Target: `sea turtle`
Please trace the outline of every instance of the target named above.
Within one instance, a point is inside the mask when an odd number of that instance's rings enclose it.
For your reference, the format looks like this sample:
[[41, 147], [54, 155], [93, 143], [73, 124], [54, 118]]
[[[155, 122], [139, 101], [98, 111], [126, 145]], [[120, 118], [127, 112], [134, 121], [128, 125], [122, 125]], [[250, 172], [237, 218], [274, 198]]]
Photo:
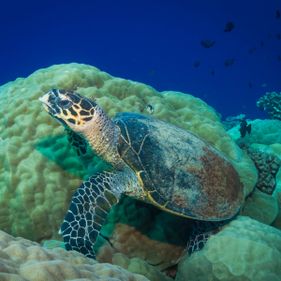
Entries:
[[210, 224], [217, 226], [235, 216], [239, 210], [242, 200], [242, 185], [236, 171], [230, 162], [220, 152], [197, 136], [190, 132], [149, 116], [133, 113], [120, 113], [112, 121], [96, 102], [72, 91], [54, 89], [43, 95], [40, 99], [48, 113], [62, 124], [66, 128], [72, 142], [80, 153], [85, 153], [85, 144], [89, 144], [92, 149], [113, 167], [113, 171], [106, 171], [92, 176], [81, 185], [74, 194], [68, 211], [61, 226], [60, 232], [63, 236], [66, 248], [78, 251], [89, 257], [95, 258], [93, 247], [100, 230], [111, 207], [117, 203], [122, 193], [154, 205], [165, 211], [181, 216], [194, 219], [198, 222], [194, 235], [190, 239], [189, 248], [190, 252], [201, 248], [208, 238]]

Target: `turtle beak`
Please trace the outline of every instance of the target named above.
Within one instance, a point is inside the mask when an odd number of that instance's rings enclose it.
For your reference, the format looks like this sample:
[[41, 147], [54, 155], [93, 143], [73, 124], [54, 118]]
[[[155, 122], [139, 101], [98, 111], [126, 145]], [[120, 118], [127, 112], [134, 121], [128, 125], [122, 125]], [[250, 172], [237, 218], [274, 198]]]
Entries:
[[39, 99], [40, 103], [41, 101], [44, 108], [48, 113], [52, 115], [56, 115], [57, 111], [54, 108], [54, 107], [50, 101], [50, 93], [47, 93], [45, 94], [41, 97]]
[[43, 103], [42, 104], [44, 108], [47, 112], [49, 112], [49, 108], [50, 108], [48, 100], [48, 94], [46, 94], [39, 98], [39, 101]]

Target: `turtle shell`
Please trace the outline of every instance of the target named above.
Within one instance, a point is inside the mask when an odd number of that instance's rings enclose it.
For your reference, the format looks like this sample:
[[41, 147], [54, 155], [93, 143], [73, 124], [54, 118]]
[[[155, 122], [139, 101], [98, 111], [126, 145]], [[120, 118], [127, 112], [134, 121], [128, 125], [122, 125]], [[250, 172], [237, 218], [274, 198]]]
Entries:
[[115, 122], [121, 128], [121, 134], [118, 145], [118, 151], [123, 160], [135, 171], [138, 176], [145, 194], [147, 202], [154, 204], [164, 210], [175, 214], [200, 220], [217, 221], [228, 219], [234, 216], [239, 211], [242, 201], [242, 186], [238, 174], [229, 160], [221, 153], [216, 149], [192, 133], [162, 121], [143, 115], [131, 113], [122, 113], [115, 118]]

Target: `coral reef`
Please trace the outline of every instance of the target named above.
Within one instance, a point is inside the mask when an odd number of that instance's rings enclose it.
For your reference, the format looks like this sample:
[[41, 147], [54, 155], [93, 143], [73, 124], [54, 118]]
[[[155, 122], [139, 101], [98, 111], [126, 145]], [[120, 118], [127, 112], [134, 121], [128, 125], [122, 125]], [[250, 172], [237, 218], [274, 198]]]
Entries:
[[275, 119], [281, 120], [281, 93], [273, 92], [269, 92], [271, 93], [267, 93], [263, 96], [257, 101], [257, 107], [258, 107], [267, 112], [270, 118]]
[[[275, 196], [277, 199], [278, 206], [279, 208], [279, 212], [276, 217], [274, 222], [271, 224], [277, 228], [281, 229], [281, 170], [280, 168], [276, 176], [276, 180], [277, 184], [276, 187]], [[280, 150], [281, 148], [281, 143], [280, 145]]]
[[242, 209], [241, 214], [245, 216], [248, 216], [261, 222], [270, 225], [276, 220], [279, 212], [279, 205], [278, 200], [276, 196], [272, 196], [262, 192], [257, 189], [255, 189], [253, 193], [249, 195]]
[[[61, 241], [45, 241], [44, 246], [21, 238], [15, 238], [0, 230], [0, 280], [40, 281], [45, 280], [133, 280], [172, 281], [164, 272], [174, 277], [176, 273], [174, 266], [180, 261], [176, 281], [187, 280], [279, 280], [281, 273], [281, 233], [277, 228], [281, 228], [281, 120], [251, 120], [252, 132], [241, 139], [236, 117], [230, 119], [227, 125], [235, 127], [226, 132], [217, 113], [203, 101], [188, 94], [173, 91], [159, 92], [144, 84], [114, 77], [91, 66], [79, 64], [54, 65], [53, 67], [39, 70], [26, 78], [21, 78], [0, 87], [0, 164], [0, 203], [0, 229], [16, 236], [21, 236], [37, 241], [60, 238], [57, 233], [73, 192], [85, 177], [110, 167], [90, 151], [80, 158], [69, 144], [62, 128], [42, 110], [37, 98], [52, 88], [76, 90], [83, 95], [94, 98], [112, 118], [118, 112], [131, 111], [150, 115], [191, 131], [213, 145], [230, 159], [236, 168], [244, 185], [244, 195], [246, 200], [241, 213], [250, 217], [239, 217], [228, 224], [219, 232], [211, 237], [204, 248], [190, 256], [186, 255], [182, 258], [192, 224], [190, 220], [166, 213], [148, 204], [123, 196], [119, 204], [112, 209], [102, 230], [96, 248], [98, 261], [91, 260], [76, 252], [66, 252]], [[281, 119], [280, 94], [270, 92], [258, 101], [258, 106], [264, 108], [272, 118]], [[275, 228], [265, 224], [273, 224]]]
[[258, 181], [255, 187], [259, 189], [263, 192], [271, 195], [274, 191], [276, 186], [276, 182], [275, 178], [281, 164], [281, 161], [278, 156], [276, 156], [273, 154], [268, 153], [251, 147], [247, 151], [251, 158], [254, 162], [257, 168], [259, 174]]
[[222, 121], [222, 123], [225, 129], [228, 130], [229, 130], [234, 127], [240, 124], [241, 120], [245, 120], [246, 119], [246, 115], [244, 114], [240, 114], [236, 116], [230, 116], [226, 117], [226, 119]]
[[121, 267], [126, 269], [130, 272], [143, 275], [151, 281], [171, 281], [175, 279], [170, 278], [165, 274], [155, 269], [155, 267], [149, 264], [141, 259], [136, 257], [132, 258], [131, 259], [122, 254], [118, 253], [113, 255], [112, 262], [115, 265], [121, 266]]
[[249, 155], [255, 163], [259, 172], [259, 178], [256, 187], [253, 191], [247, 198], [244, 206], [243, 207], [242, 214], [250, 217], [267, 224], [272, 224], [281, 229], [281, 181], [280, 172], [281, 150], [281, 137], [280, 133], [281, 127], [281, 120], [260, 120], [258, 119], [251, 121], [253, 131], [243, 139], [240, 139], [239, 126], [237, 126], [228, 131], [230, 135]]
[[265, 145], [269, 145], [279, 143], [281, 143], [281, 136], [280, 132], [281, 128], [281, 121], [279, 120], [265, 119], [264, 120], [258, 119], [254, 119], [256, 120], [251, 120], [252, 130], [251, 129], [251, 134], [247, 134], [244, 139], [241, 139], [239, 129], [239, 125], [234, 127], [229, 130], [228, 129], [228, 133], [231, 137], [234, 140], [239, 144], [246, 145], [250, 145], [254, 143], [264, 144]]
[[[281, 257], [281, 231], [246, 217], [241, 216], [227, 224], [220, 232], [211, 237], [201, 251], [193, 253], [190, 257], [187, 253], [181, 259], [177, 269], [169, 269], [165, 271], [172, 276], [176, 276], [176, 281], [218, 280], [223, 281], [234, 280], [253, 280], [258, 281], [269, 280], [278, 281], [281, 273], [280, 261]], [[48, 242], [49, 250], [37, 243], [21, 238], [15, 238], [0, 230], [0, 281], [40, 281], [51, 280], [56, 281], [69, 280], [79, 280], [92, 281], [96, 280], [149, 281], [169, 281], [173, 280], [157, 268], [157, 264], [153, 265], [138, 257], [130, 257], [121, 253], [112, 253], [110, 263], [100, 263], [94, 260], [90, 259], [75, 251], [66, 251], [60, 247], [60, 243], [54, 241]], [[159, 248], [154, 248], [151, 243], [151, 251], [157, 256]]]
[[107, 221], [102, 230], [102, 235], [110, 240], [110, 244], [100, 241], [101, 246], [98, 250], [97, 259], [102, 262], [112, 262], [114, 253], [124, 253], [128, 258], [138, 257], [150, 264], [156, 265], [158, 269], [163, 270], [176, 264], [179, 258], [182, 254], [187, 244], [191, 225], [190, 220], [164, 212], [153, 206], [131, 198], [124, 196], [119, 204], [115, 206], [108, 216]]
[[[43, 281], [50, 280], [55, 281], [72, 280], [95, 281], [101, 280], [104, 281], [121, 280], [128, 281], [148, 281], [148, 279], [142, 275], [131, 273], [119, 266], [108, 264], [102, 264], [88, 258], [77, 252], [73, 251], [68, 252], [60, 248], [55, 248], [51, 250], [42, 248], [39, 244], [20, 238], [15, 238], [0, 230], [0, 281]], [[131, 266], [136, 271], [143, 271], [136, 266]], [[154, 278], [155, 281], [166, 280], [164, 279], [158, 279]], [[134, 262], [127, 261], [128, 266]], [[154, 276], [151, 268], [149, 274]], [[145, 264], [144, 269], [149, 266]], [[162, 275], [159, 271], [157, 274]]]
[[84, 159], [79, 158], [69, 145], [62, 128], [44, 112], [38, 99], [41, 95], [52, 88], [59, 88], [75, 90], [88, 97], [94, 97], [110, 116], [114, 116], [118, 112], [129, 111], [145, 113], [148, 104], [153, 106], [153, 116], [193, 132], [212, 144], [226, 155], [234, 164], [240, 176], [245, 188], [245, 196], [251, 192], [255, 184], [257, 176], [254, 165], [247, 155], [234, 143], [224, 129], [216, 112], [201, 100], [190, 95], [176, 92], [164, 92], [160, 93], [147, 85], [114, 77], [91, 66], [79, 64], [69, 64], [65, 65], [57, 65], [37, 71], [28, 77], [15, 80], [0, 87], [0, 101], [1, 105], [0, 118], [0, 160], [3, 164], [0, 169], [0, 228], [14, 235], [18, 235], [38, 241], [57, 237], [57, 231], [69, 203], [71, 195], [85, 177], [105, 168], [105, 163], [93, 155], [86, 155]]
[[186, 256], [179, 264], [176, 281], [199, 281], [212, 280], [221, 281], [238, 280], [258, 281], [271, 280], [276, 281], [280, 280], [281, 272], [281, 231], [274, 228], [258, 222], [247, 217], [239, 217], [223, 228], [223, 230], [210, 238], [205, 246], [201, 251], [197, 252], [190, 256]]

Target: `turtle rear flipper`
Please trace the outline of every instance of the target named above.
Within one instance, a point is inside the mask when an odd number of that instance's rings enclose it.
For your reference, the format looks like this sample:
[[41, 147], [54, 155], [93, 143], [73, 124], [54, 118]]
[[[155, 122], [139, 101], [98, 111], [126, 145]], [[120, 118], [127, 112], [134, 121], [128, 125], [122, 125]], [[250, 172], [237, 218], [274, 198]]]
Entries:
[[69, 209], [61, 226], [60, 233], [63, 237], [65, 244], [66, 250], [75, 250], [91, 258], [95, 258], [95, 254], [93, 248], [94, 244], [108, 213], [113, 205], [118, 202], [121, 194], [122, 186], [118, 185], [123, 183], [118, 181], [121, 173], [114, 173], [104, 172], [91, 177], [80, 186], [74, 194], [71, 201]]
[[188, 244], [187, 246], [187, 250], [189, 254], [190, 255], [195, 252], [201, 250], [205, 245], [210, 237], [211, 236], [217, 233], [225, 224], [229, 223], [231, 219], [227, 219], [229, 220], [219, 221], [201, 221], [195, 220], [193, 223], [192, 232], [189, 238]]

